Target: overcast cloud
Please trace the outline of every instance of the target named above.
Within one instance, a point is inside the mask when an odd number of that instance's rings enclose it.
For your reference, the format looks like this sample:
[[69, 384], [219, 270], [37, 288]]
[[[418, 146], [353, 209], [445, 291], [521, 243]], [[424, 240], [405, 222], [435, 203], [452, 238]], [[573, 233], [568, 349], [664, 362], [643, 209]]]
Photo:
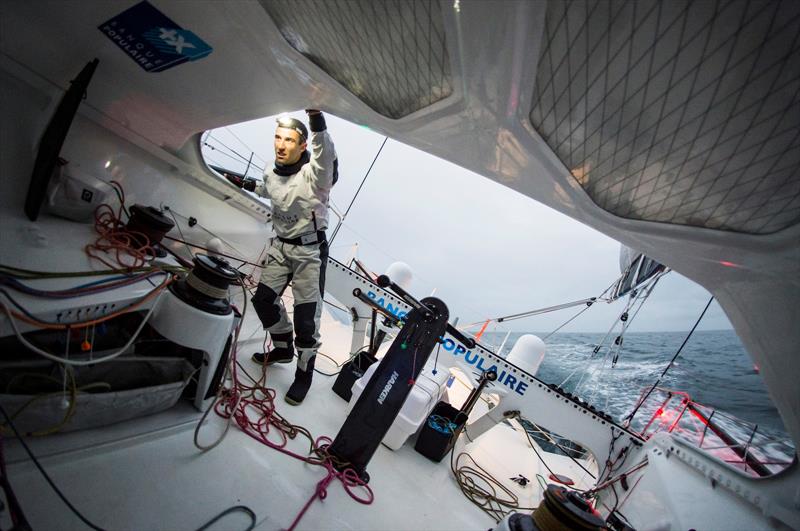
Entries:
[[[455, 165], [389, 139], [331, 248], [332, 257], [343, 260], [352, 255], [353, 244], [358, 244], [358, 256], [370, 269], [382, 273], [394, 260], [408, 263], [416, 275], [409, 291], [420, 298], [433, 292], [447, 303], [452, 317], [458, 316], [462, 324], [599, 295], [619, 276], [619, 244], [614, 240], [530, 198]], [[631, 326], [630, 331], [688, 331], [711, 296], [705, 289], [674, 272], [663, 278]], [[339, 158], [340, 178], [332, 193], [333, 204], [342, 212], [346, 209], [385, 137], [366, 129], [327, 114], [328, 128], [334, 140]], [[254, 149], [254, 162], [261, 167], [273, 164], [272, 139], [275, 123], [272, 117], [214, 131], [208, 142], [220, 148], [216, 152], [204, 148], [208, 162], [242, 172], [245, 165], [217, 142], [246, 156]], [[605, 332], [614, 322], [623, 307], [622, 300], [612, 304], [598, 303], [562, 330], [576, 332]], [[489, 327], [487, 331], [551, 331], [580, 309], [575, 308]], [[716, 301], [706, 315], [699, 329], [728, 329], [732, 327]], [[337, 219], [331, 214], [331, 230]], [[304, 120], [303, 113], [291, 114]]]

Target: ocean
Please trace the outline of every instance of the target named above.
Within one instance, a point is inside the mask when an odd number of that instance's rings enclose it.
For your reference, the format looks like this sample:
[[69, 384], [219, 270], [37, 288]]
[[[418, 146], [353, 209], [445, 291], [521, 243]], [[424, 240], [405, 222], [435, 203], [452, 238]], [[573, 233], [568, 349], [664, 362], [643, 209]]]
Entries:
[[[557, 333], [546, 340], [547, 352], [537, 375], [543, 381], [561, 386], [619, 420], [625, 417], [635, 405], [643, 389], [647, 389], [655, 382], [684, 340], [687, 332], [625, 333], [616, 365], [612, 367], [613, 352], [608, 351], [614, 340], [613, 334], [597, 354], [593, 350], [603, 339], [604, 333]], [[660, 383], [658, 387], [687, 392], [693, 400], [717, 411], [718, 419], [724, 414], [758, 426], [758, 432], [783, 441], [789, 441], [778, 413], [771, 401], [761, 378], [737, 336], [732, 330], [719, 331], [695, 331], [673, 366]], [[505, 333], [486, 333], [480, 343], [497, 347], [503, 340]], [[522, 333], [511, 333], [500, 354], [504, 358]], [[645, 421], [658, 406], [654, 406], [646, 416]], [[533, 333], [544, 339], [547, 333]]]

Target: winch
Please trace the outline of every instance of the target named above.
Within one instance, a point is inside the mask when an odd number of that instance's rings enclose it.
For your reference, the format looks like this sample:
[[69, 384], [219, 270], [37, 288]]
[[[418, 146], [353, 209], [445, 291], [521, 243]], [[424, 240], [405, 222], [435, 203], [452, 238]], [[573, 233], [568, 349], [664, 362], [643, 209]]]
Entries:
[[195, 266], [186, 278], [175, 282], [170, 286], [170, 290], [180, 299], [190, 305], [206, 312], [218, 315], [227, 315], [232, 311], [228, 295], [228, 288], [238, 279], [238, 272], [223, 258], [201, 254], [196, 254], [194, 260]]

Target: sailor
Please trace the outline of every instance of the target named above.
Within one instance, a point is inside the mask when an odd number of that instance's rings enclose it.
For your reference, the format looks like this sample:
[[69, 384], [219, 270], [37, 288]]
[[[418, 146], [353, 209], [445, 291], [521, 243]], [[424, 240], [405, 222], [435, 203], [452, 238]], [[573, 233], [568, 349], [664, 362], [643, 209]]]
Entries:
[[[322, 307], [328, 247], [325, 231], [327, 227], [329, 194], [337, 176], [337, 161], [333, 143], [327, 131], [323, 114], [317, 110], [307, 110], [311, 136], [302, 122], [293, 118], [279, 118], [274, 138], [275, 165], [264, 173], [263, 182], [243, 181], [244, 187], [271, 201], [273, 226], [277, 236], [272, 241], [256, 292], [251, 300], [264, 328], [269, 331], [274, 348], [265, 353], [255, 353], [252, 360], [268, 365], [291, 362], [294, 358], [296, 343], [298, 358], [294, 381], [285, 395], [286, 402], [296, 406], [303, 401], [311, 385], [316, 355], [320, 344], [319, 324]], [[294, 300], [294, 327], [280, 298], [291, 280]]]

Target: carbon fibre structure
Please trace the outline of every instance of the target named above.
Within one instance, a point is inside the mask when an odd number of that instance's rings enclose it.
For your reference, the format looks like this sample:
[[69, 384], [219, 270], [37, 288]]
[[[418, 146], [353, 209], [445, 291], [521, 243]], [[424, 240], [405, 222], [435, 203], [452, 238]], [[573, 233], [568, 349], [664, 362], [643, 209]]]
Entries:
[[598, 206], [621, 217], [759, 234], [776, 232], [800, 221], [800, 53], [800, 2], [705, 1], [659, 2], [652, 0], [617, 2], [584, 0], [549, 2], [530, 118], [532, 124]]
[[[370, 108], [387, 117], [397, 119], [411, 114], [451, 95], [453, 91], [450, 62], [443, 26], [442, 14], [438, 4], [429, 0], [418, 0], [402, 2], [376, 2], [369, 0], [350, 0], [345, 2], [337, 0], [262, 0], [261, 5], [270, 15], [289, 44], [367, 104]], [[364, 19], [357, 28], [353, 27], [351, 14], [357, 11]], [[318, 25], [317, 20], [325, 20], [326, 24]], [[315, 18], [304, 15], [314, 12]]]
[[[256, 277], [271, 228], [270, 207], [213, 171], [204, 155], [230, 125], [313, 107], [432, 155], [568, 215], [648, 257], [630, 261], [620, 294], [662, 265], [699, 283], [715, 297], [748, 351], [793, 441], [800, 441], [800, 394], [797, 389], [800, 300], [800, 184], [798, 180], [800, 6], [796, 0], [567, 0], [489, 2], [482, 0], [188, 2], [175, 0], [39, 2], [0, 2], [0, 139], [0, 233], [4, 265], [30, 272], [95, 272], [97, 264], [83, 250], [99, 236], [93, 226], [60, 219], [45, 209], [34, 224], [24, 213], [25, 195], [47, 120], [87, 59], [102, 61], [60, 151], [71, 177], [121, 183], [125, 196], [139, 203], [168, 206], [182, 238], [169, 248], [188, 257], [190, 244], [226, 251]], [[30, 439], [31, 447], [64, 495], [99, 528], [197, 528], [233, 501], [258, 509], [254, 524], [267, 529], [490, 529], [498, 519], [463, 498], [457, 457], [466, 451], [529, 508], [541, 503], [539, 481], [516, 485], [517, 473], [567, 476], [596, 498], [595, 507], [610, 527], [705, 529], [800, 528], [800, 462], [764, 463], [773, 475], [752, 474], [760, 432], [734, 425], [739, 452], [712, 428], [735, 424], [722, 416], [726, 402], [696, 412], [682, 397], [672, 409], [655, 390], [639, 411], [655, 419], [643, 434], [599, 411], [588, 394], [577, 396], [449, 330], [422, 374], [455, 377], [420, 397], [423, 404], [443, 397], [460, 404], [478, 370], [498, 373], [453, 445], [454, 460], [435, 464], [409, 448], [377, 448], [368, 464], [374, 496], [352, 500], [353, 488], [327, 488], [319, 469], [264, 449], [264, 442], [282, 443], [286, 419], [324, 442], [347, 422], [347, 407], [319, 377], [301, 407], [264, 411], [247, 406], [247, 429], [234, 417], [196, 411], [214, 405], [207, 390], [222, 377], [212, 369], [228, 350], [246, 353], [265, 336], [245, 288], [230, 290], [230, 301], [242, 314], [215, 315], [186, 304], [168, 289], [143, 303], [153, 287], [147, 279], [66, 301], [19, 293], [0, 299], [41, 320], [68, 325], [118, 313], [132, 303], [131, 318], [146, 325], [133, 353], [180, 354], [200, 369], [198, 391], [166, 411], [97, 429]], [[361, 219], [381, 230], [384, 255], [412, 264], [437, 258], [477, 303], [489, 294], [485, 280], [524, 253], [553, 251], [529, 246], [534, 231], [513, 222], [519, 215], [482, 193], [480, 204], [464, 204], [466, 178], [441, 196], [409, 188], [423, 214], [399, 207], [394, 194], [382, 193]], [[369, 316], [376, 304], [399, 320], [415, 305], [365, 274], [329, 260], [323, 350], [338, 365], [363, 349]], [[22, 448], [9, 438], [2, 449], [18, 501], [35, 529], [75, 529], [82, 521], [49, 492]], [[512, 219], [500, 236], [514, 237], [514, 246], [489, 256], [465, 224], [443, 238], [437, 226], [456, 208], [468, 209], [475, 224]], [[49, 353], [60, 363], [100, 363], [107, 343], [67, 328], [64, 347]], [[4, 363], [16, 361], [7, 345], [31, 367], [44, 362], [23, 340], [39, 326], [0, 318]], [[574, 462], [549, 442], [538, 455], [531, 425], [587, 450]], [[138, 50], [152, 42], [178, 59], [171, 70], [155, 73], [140, 67], [152, 59]], [[542, 276], [513, 278], [515, 290], [540, 307]], [[67, 290], [98, 279], [90, 276], [34, 279], [39, 288]], [[153, 7], [164, 15], [132, 25], [118, 22], [133, 4]], [[267, 383], [277, 396], [292, 385], [293, 371], [271, 366]], [[241, 358], [226, 373], [241, 384], [264, 367]], [[413, 226], [420, 221], [426, 238], [402, 251], [397, 233]], [[214, 155], [239, 160], [240, 176], [257, 162], [221, 143]], [[446, 174], [411, 166], [428, 183], [445, 183]], [[351, 185], [358, 165], [344, 150], [340, 154]], [[404, 383], [400, 372], [387, 390], [392, 371], [372, 403]], [[288, 452], [308, 453], [305, 437], [286, 440]], [[177, 27], [133, 31], [168, 18]], [[587, 276], [601, 271], [589, 261], [579, 261]], [[7, 511], [1, 511], [0, 528], [14, 527]], [[411, 403], [425, 379], [420, 376], [405, 404]], [[682, 427], [696, 424], [700, 431], [688, 439]], [[214, 52], [199, 56], [198, 38]], [[489, 268], [470, 257], [492, 258]], [[43, 409], [38, 399], [24, 413]]]

